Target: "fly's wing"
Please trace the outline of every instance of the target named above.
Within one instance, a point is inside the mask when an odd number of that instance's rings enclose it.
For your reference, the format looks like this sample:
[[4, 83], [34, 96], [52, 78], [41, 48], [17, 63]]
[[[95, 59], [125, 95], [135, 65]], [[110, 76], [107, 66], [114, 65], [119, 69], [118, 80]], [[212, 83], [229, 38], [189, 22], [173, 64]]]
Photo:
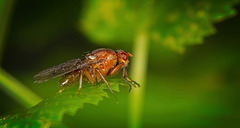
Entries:
[[75, 70], [83, 68], [88, 66], [93, 63], [95, 62], [88, 63], [90, 62], [88, 62], [84, 59], [74, 59], [69, 61], [56, 66], [54, 66], [45, 70], [44, 70], [40, 72], [34, 76], [34, 81], [35, 79], [34, 83], [40, 83], [57, 77], [71, 72]]

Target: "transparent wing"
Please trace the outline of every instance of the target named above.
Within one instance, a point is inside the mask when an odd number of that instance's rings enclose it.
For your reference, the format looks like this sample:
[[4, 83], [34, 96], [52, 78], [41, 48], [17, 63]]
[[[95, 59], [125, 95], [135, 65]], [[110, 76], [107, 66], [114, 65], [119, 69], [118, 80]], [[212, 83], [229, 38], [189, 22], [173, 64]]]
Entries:
[[95, 62], [88, 63], [90, 62], [88, 62], [84, 59], [74, 59], [69, 61], [68, 61], [59, 65], [55, 66], [52, 67], [47, 69], [40, 72], [34, 76], [34, 83], [40, 83], [57, 77], [71, 72], [75, 70], [83, 68], [88, 66], [93, 63]]

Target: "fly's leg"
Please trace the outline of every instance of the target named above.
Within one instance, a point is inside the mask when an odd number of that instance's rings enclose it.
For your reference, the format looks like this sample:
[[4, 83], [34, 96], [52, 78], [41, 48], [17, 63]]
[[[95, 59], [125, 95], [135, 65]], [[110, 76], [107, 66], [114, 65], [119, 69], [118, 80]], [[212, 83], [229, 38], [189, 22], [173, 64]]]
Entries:
[[[119, 64], [109, 71], [109, 75], [113, 75], [113, 74], [117, 73], [120, 68], [123, 67], [122, 78], [124, 82], [128, 84], [129, 86], [129, 93], [131, 91], [132, 87], [132, 85], [133, 84], [136, 88], [136, 84], [139, 88], [139, 84], [132, 80], [128, 78], [127, 71], [126, 73], [125, 66], [123, 66], [124, 64], [125, 63], [121, 63]], [[133, 83], [132, 84], [130, 84], [129, 82]]]
[[63, 85], [62, 87], [61, 85], [60, 88], [58, 92], [59, 93], [61, 93], [64, 89]]
[[77, 71], [73, 71], [73, 72], [66, 75], [60, 80], [60, 88], [59, 93], [61, 93], [64, 89], [65, 87], [69, 87], [70, 86], [76, 81], [79, 79], [79, 76], [81, 72], [80, 70], [75, 70]]
[[96, 82], [94, 80], [88, 71], [86, 71], [85, 69], [84, 74], [92, 85], [93, 84]]
[[83, 74], [81, 70], [79, 82], [79, 87], [77, 91], [77, 93], [78, 95], [82, 87], [82, 74]]
[[69, 78], [67, 77], [63, 78], [60, 80], [60, 88], [58, 93], [60, 93], [64, 90], [64, 86], [68, 84], [69, 80]]
[[125, 74], [126, 70], [125, 72], [125, 67], [123, 68], [122, 77], [123, 81], [129, 85], [129, 93], [131, 91], [132, 87], [132, 86], [125, 78]]
[[133, 82], [131, 83], [135, 85], [135, 87], [140, 87], [140, 85], [136, 82], [132, 80], [129, 78], [128, 77], [127, 73], [125, 69], [125, 66], [123, 71], [125, 72], [125, 77], [128, 81]]
[[[109, 75], [113, 75], [118, 72], [118, 71], [123, 65], [123, 63], [121, 63], [119, 64], [112, 69], [110, 70]], [[122, 77], [123, 81], [129, 85], [129, 93], [131, 91], [132, 87], [132, 85], [126, 80], [124, 76], [125, 76], [125, 69], [124, 67], [123, 71], [124, 69]]]
[[100, 74], [97, 72], [95, 73], [96, 75], [97, 82], [100, 82], [101, 80]]
[[132, 80], [129, 78], [128, 77], [125, 67], [123, 67], [123, 73], [122, 78], [129, 86], [130, 87], [129, 92], [131, 91], [132, 85], [128, 82], [130, 82], [136, 87], [140, 87], [140, 85], [136, 82]]
[[113, 92], [109, 84], [102, 74], [99, 69], [96, 69], [96, 70], [99, 74], [101, 78], [102, 80], [103, 78], [103, 80], [111, 92], [113, 93]]
[[118, 72], [118, 70], [122, 67], [122, 63], [121, 63], [117, 65], [109, 71], [109, 75], [113, 75]]
[[116, 99], [117, 103], [119, 103], [119, 100], [118, 99], [114, 94], [109, 84], [102, 74], [99, 69], [96, 68], [96, 70], [99, 74], [101, 78], [102, 80], [103, 78], [103, 80], [111, 92], [115, 99]]

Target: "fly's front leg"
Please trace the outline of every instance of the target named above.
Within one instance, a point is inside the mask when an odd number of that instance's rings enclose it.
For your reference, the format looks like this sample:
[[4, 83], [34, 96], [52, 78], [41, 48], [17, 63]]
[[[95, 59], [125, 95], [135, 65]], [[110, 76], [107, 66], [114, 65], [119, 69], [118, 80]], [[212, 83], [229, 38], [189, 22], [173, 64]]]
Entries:
[[[132, 80], [130, 78], [129, 79], [125, 68], [125, 66], [123, 67], [123, 75], [122, 75], [122, 79], [130, 86], [129, 93], [131, 91], [131, 87], [133, 86], [129, 82], [131, 82], [135, 87], [140, 87], [140, 85], [138, 83]], [[130, 81], [128, 82], [128, 81]]]
[[123, 67], [122, 77], [123, 81], [129, 85], [129, 93], [131, 91], [132, 87], [132, 86], [125, 78], [125, 74], [126, 70], [125, 72], [125, 67]]
[[[123, 67], [124, 64], [123, 63], [119, 63], [118, 65], [113, 68], [109, 71], [109, 75], [113, 75], [118, 72], [118, 70], [122, 67]], [[123, 81], [127, 83], [129, 86], [129, 93], [131, 91], [132, 87], [132, 85], [126, 80], [124, 76], [125, 76], [125, 72], [123, 70], [123, 74], [122, 77]]]
[[109, 75], [113, 75], [118, 72], [118, 70], [122, 67], [122, 63], [121, 63], [117, 65], [109, 71]]

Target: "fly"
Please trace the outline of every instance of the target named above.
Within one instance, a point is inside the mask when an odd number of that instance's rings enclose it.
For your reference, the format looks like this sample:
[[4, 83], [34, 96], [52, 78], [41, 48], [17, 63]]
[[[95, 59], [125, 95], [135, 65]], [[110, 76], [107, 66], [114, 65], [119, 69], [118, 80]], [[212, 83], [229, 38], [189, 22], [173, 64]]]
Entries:
[[129, 78], [128, 77], [127, 73], [125, 68], [127, 67], [129, 62], [128, 57], [132, 57], [133, 55], [122, 50], [116, 50], [101, 48], [102, 49], [97, 49], [87, 54], [84, 58], [80, 59], [74, 59], [69, 61], [47, 69], [40, 72], [34, 76], [35, 83], [39, 83], [44, 82], [50, 79], [57, 78], [55, 77], [63, 76], [63, 77], [60, 81], [60, 88], [59, 92], [61, 92], [65, 89], [63, 88], [66, 87], [77, 81], [79, 81], [79, 87], [77, 93], [79, 93], [82, 87], [82, 84], [83, 78], [91, 84], [96, 84], [94, 83], [99, 82], [104, 81], [107, 86], [112, 93], [113, 93], [112, 89], [111, 89], [110, 85], [105, 78], [108, 75], [113, 75], [117, 73], [121, 68], [122, 70], [122, 77], [123, 81], [127, 83], [129, 86], [129, 93], [131, 90], [133, 84], [135, 87], [139, 87], [139, 84]]

